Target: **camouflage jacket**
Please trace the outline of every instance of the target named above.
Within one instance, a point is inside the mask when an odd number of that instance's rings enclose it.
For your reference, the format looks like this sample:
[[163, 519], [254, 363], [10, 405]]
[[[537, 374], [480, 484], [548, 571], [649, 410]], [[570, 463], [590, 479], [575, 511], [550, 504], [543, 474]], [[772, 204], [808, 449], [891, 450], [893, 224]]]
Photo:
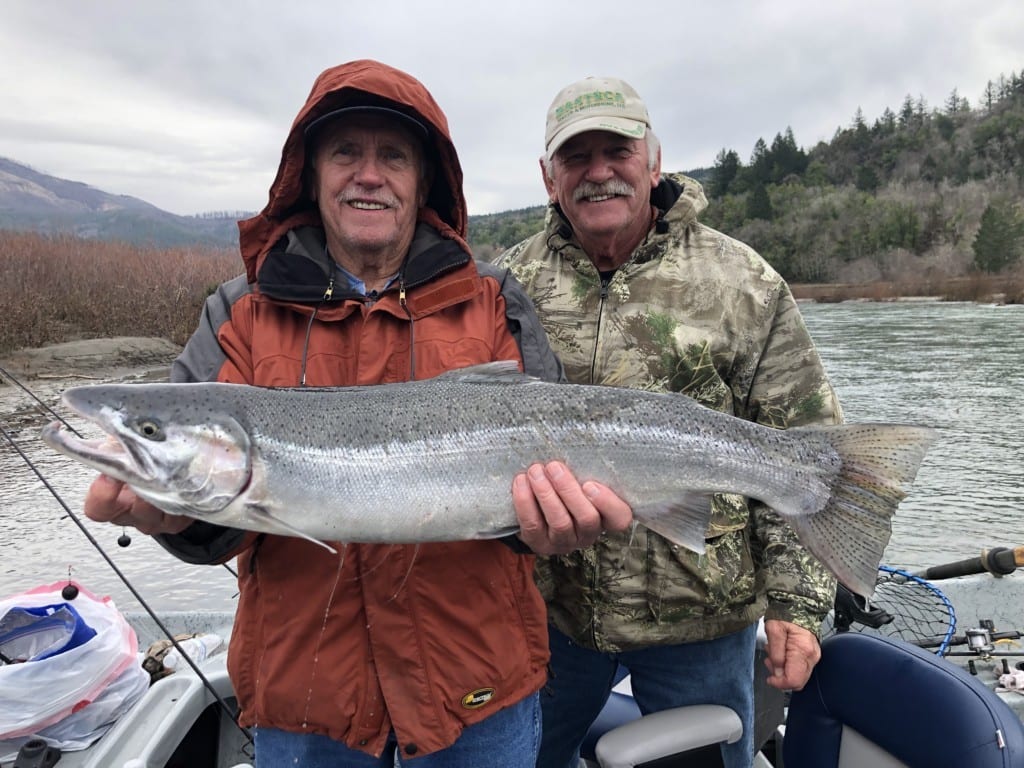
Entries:
[[[840, 423], [842, 412], [790, 290], [779, 274], [751, 248], [696, 221], [707, 202], [700, 184], [683, 175], [664, 175], [651, 200], [660, 211], [657, 224], [627, 262], [605, 283], [572, 235], [572, 229], [556, 206], [549, 208], [545, 230], [507, 250], [500, 259], [526, 287], [570, 382], [685, 393], [712, 408], [772, 427]], [[789, 526], [765, 506], [736, 496], [716, 495], [703, 556], [676, 546], [644, 527], [605, 537], [589, 549], [538, 561], [537, 576], [555, 626], [585, 647], [609, 651], [708, 639], [742, 629], [762, 616], [790, 621], [816, 633], [834, 598], [835, 581], [815, 558], [801, 548]]]

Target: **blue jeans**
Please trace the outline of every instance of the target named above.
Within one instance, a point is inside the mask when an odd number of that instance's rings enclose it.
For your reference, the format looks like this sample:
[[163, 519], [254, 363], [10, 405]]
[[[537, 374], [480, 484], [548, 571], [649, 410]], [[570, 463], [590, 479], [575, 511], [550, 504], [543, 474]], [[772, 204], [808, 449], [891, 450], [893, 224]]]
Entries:
[[300, 734], [274, 729], [254, 728], [256, 768], [392, 768], [397, 765], [412, 768], [476, 768], [480, 766], [497, 765], [509, 768], [534, 768], [540, 740], [541, 717], [538, 694], [532, 694], [513, 706], [498, 711], [484, 720], [466, 727], [456, 742], [448, 748], [420, 757], [396, 757], [396, 744], [392, 734], [381, 758], [348, 747], [343, 743], [319, 734]]
[[752, 765], [754, 716], [753, 691], [757, 624], [715, 640], [649, 648], [618, 653], [605, 653], [582, 648], [549, 624], [552, 677], [541, 698], [543, 719], [542, 743], [536, 768], [575, 768], [579, 758], [579, 749], [588, 729], [608, 699], [619, 664], [630, 670], [633, 696], [643, 714], [691, 704], [718, 704], [730, 707], [738, 713], [743, 726], [743, 735], [737, 743], [721, 747], [725, 768], [748, 768]]

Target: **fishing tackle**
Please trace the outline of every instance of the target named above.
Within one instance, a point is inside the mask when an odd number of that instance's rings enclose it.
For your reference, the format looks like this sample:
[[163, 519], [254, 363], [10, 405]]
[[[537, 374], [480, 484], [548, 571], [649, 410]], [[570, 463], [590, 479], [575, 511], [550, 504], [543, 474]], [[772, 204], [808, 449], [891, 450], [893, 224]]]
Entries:
[[[248, 729], [238, 724], [235, 712], [219, 694], [198, 666], [181, 647], [170, 631], [126, 576], [111, 558], [83, 523], [18, 444], [8, 430], [0, 423], [0, 434], [17, 453], [26, 465], [36, 476], [65, 512], [67, 517], [75, 524], [93, 547], [107, 563], [115, 574], [136, 599], [158, 628], [179, 652], [195, 674], [223, 711], [251, 744], [252, 736]], [[0, 365], [0, 374], [9, 380], [25, 392], [48, 413], [60, 421], [72, 431], [78, 434], [70, 425], [4, 368]], [[70, 565], [69, 568], [69, 583], [61, 593], [64, 598], [70, 600], [77, 596], [78, 589], [70, 582]], [[120, 539], [131, 539], [125, 534], [121, 535]], [[226, 568], [235, 576], [234, 571], [225, 564]]]
[[70, 601], [75, 599], [79, 593], [79, 589], [74, 583], [73, 585], [71, 576], [72, 566], [68, 565], [68, 583], [62, 590], [61, 594], [64, 599]]

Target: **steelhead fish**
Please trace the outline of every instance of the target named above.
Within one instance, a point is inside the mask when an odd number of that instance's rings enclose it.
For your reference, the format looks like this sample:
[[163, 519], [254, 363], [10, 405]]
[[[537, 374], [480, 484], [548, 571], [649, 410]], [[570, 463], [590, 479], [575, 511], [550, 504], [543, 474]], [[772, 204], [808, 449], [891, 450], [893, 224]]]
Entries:
[[277, 389], [217, 383], [74, 386], [63, 393], [65, 404], [109, 433], [106, 440], [84, 441], [52, 424], [42, 430], [45, 444], [127, 484], [161, 510], [231, 527], [301, 537], [316, 541], [411, 543], [500, 537], [518, 530], [511, 499], [512, 476], [538, 461], [562, 459], [579, 478], [603, 481], [631, 504], [637, 521], [682, 546], [703, 553], [712, 493], [735, 493], [765, 502], [792, 526], [800, 539], [847, 587], [868, 597], [873, 592], [878, 564], [891, 534], [891, 519], [936, 433], [917, 426], [862, 424], [772, 429], [704, 407], [687, 396], [609, 387], [545, 383], [519, 373], [514, 362], [470, 366], [424, 381], [362, 387]]

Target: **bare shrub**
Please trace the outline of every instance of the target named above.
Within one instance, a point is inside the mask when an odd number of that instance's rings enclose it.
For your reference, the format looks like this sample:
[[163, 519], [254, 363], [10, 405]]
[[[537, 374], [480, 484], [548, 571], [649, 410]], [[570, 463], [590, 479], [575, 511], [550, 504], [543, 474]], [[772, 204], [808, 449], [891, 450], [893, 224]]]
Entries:
[[862, 257], [846, 263], [842, 265], [838, 271], [837, 276], [838, 281], [846, 283], [866, 283], [878, 280], [882, 277], [882, 273], [878, 265], [871, 259], [867, 257]]
[[87, 337], [107, 337], [125, 335], [163, 337], [183, 345], [195, 327], [203, 301], [213, 287], [243, 270], [236, 249], [197, 248], [149, 249], [123, 243], [86, 240], [70, 236], [0, 231], [0, 352]]

